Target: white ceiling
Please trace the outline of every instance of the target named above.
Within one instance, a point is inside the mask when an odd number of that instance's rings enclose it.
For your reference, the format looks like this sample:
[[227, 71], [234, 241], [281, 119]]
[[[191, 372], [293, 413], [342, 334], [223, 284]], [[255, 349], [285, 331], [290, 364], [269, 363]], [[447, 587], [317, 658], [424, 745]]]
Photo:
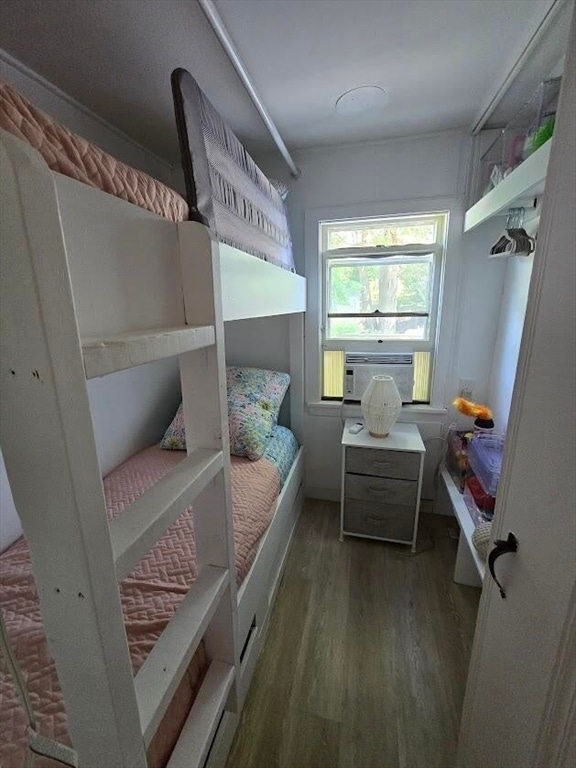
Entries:
[[[535, 23], [552, 0], [216, 0], [216, 5], [256, 85], [289, 147], [369, 140], [469, 126], [511, 57], [510, 53], [529, 37]], [[269, 136], [195, 0], [0, 0], [0, 46], [39, 74], [161, 156], [176, 161], [178, 153], [169, 80], [171, 70], [180, 65], [190, 70], [222, 115], [252, 150], [270, 146]], [[338, 115], [333, 104], [344, 91], [362, 84], [378, 85], [389, 90], [389, 105], [379, 113], [355, 117]]]
[[[372, 139], [456, 128], [469, 127], [487, 90], [500, 73], [511, 47], [529, 30], [533, 15], [543, 6], [538, 0], [321, 0], [313, 3], [306, 0], [216, 0], [216, 5], [264, 99], [288, 144], [294, 146]], [[362, 84], [377, 85], [389, 91], [389, 105], [380, 113], [349, 117], [338, 115], [334, 108], [337, 97], [347, 90]]]

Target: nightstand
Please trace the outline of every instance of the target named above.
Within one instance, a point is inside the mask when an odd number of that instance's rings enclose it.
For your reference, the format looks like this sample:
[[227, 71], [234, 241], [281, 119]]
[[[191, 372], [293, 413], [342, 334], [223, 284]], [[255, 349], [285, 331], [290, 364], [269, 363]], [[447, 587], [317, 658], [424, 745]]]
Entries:
[[387, 438], [373, 438], [365, 427], [354, 435], [349, 429], [360, 422], [355, 419], [346, 419], [342, 437], [342, 476], [340, 541], [344, 535], [375, 539], [411, 545], [413, 553], [416, 546], [423, 468], [426, 449], [416, 424], [397, 423]]

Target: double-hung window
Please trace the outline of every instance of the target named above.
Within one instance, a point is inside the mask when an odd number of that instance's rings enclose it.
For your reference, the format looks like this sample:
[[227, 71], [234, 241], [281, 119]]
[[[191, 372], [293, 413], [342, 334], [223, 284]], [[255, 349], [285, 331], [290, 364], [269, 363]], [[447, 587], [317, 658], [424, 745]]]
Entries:
[[343, 395], [344, 351], [414, 352], [415, 372], [413, 402], [428, 403], [430, 396], [448, 219], [447, 211], [400, 216], [320, 222], [320, 242], [324, 290], [322, 329], [322, 399], [341, 399]]

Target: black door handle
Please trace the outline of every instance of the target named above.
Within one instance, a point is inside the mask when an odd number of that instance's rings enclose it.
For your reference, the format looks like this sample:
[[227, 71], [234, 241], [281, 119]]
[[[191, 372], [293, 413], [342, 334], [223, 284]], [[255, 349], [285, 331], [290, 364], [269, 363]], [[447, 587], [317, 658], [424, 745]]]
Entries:
[[494, 542], [494, 546], [489, 555], [488, 562], [490, 574], [497, 585], [499, 589], [501, 597], [504, 599], [507, 597], [504, 589], [498, 580], [495, 573], [495, 562], [502, 555], [510, 553], [516, 553], [518, 548], [518, 541], [515, 535], [509, 532], [507, 540], [497, 540]]

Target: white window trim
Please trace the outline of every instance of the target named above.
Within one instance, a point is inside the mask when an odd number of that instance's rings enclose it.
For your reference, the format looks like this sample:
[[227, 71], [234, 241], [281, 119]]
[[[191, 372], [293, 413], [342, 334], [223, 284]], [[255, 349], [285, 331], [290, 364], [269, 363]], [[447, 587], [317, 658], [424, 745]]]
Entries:
[[448, 383], [451, 379], [457, 338], [460, 286], [462, 278], [462, 263], [461, 254], [464, 208], [462, 198], [439, 197], [407, 200], [363, 203], [351, 205], [309, 209], [305, 213], [305, 270], [307, 281], [307, 300], [305, 354], [305, 394], [309, 412], [319, 413], [323, 407], [328, 412], [334, 411], [334, 403], [321, 400], [321, 359], [322, 337], [321, 331], [324, 284], [320, 237], [320, 223], [329, 220], [412, 215], [449, 210], [449, 223], [438, 304], [437, 341], [432, 382], [430, 406], [418, 406], [434, 412], [444, 412], [448, 404]]

